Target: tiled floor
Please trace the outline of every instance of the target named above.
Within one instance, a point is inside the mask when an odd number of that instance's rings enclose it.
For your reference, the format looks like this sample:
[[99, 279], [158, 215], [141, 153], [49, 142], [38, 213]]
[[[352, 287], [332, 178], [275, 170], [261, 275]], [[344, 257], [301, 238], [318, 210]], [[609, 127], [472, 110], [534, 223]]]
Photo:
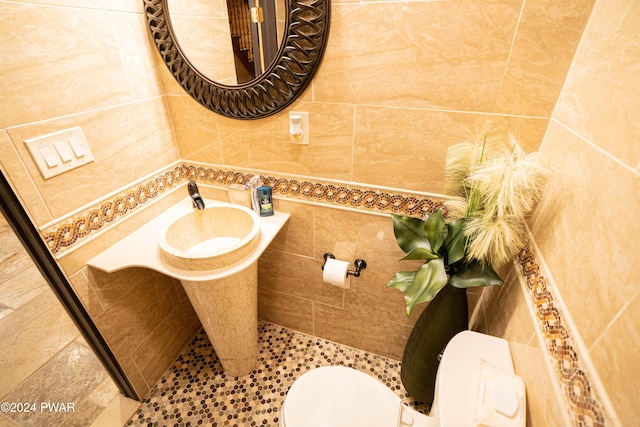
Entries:
[[343, 365], [362, 371], [378, 379], [416, 409], [424, 413], [426, 408], [416, 405], [406, 394], [400, 381], [398, 361], [348, 347], [269, 323], [261, 321], [259, 325], [259, 368], [249, 376], [237, 378], [226, 376], [204, 331], [199, 333], [163, 377], [127, 424], [127, 426], [190, 426], [201, 425], [224, 426], [278, 426], [280, 408], [289, 388], [301, 374], [312, 368], [330, 365]]
[[118, 396], [118, 390], [65, 311], [4, 218], [0, 214], [0, 427], [31, 426], [89, 426]]

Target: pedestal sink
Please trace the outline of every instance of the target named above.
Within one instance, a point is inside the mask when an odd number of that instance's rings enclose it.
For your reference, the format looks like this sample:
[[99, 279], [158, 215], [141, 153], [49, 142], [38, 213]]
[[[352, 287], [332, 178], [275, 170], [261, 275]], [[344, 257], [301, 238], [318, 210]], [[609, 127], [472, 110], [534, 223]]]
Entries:
[[88, 262], [91, 267], [98, 268], [109, 273], [129, 267], [143, 267], [150, 268], [180, 280], [213, 346], [226, 374], [232, 376], [243, 376], [252, 372], [257, 366], [258, 357], [257, 312], [257, 260], [289, 218], [290, 214], [279, 212], [269, 217], [261, 217], [251, 210], [243, 206], [207, 199], [203, 211], [192, 208], [191, 201], [188, 197]]
[[[249, 374], [257, 366], [257, 259], [245, 268], [228, 276], [211, 280], [181, 280], [182, 285], [206, 332], [227, 375], [240, 376]], [[159, 241], [163, 260], [173, 266], [184, 270], [197, 271], [220, 269], [235, 264], [248, 256], [256, 247], [260, 238], [260, 217], [253, 211], [238, 205], [218, 205], [199, 210], [195, 209], [169, 223], [161, 233]]]

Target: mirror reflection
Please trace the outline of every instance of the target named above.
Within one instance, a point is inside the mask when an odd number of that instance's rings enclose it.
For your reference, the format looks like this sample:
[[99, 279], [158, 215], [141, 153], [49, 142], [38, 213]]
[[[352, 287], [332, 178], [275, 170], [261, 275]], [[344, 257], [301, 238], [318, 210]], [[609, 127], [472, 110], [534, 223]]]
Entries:
[[286, 24], [286, 0], [167, 0], [167, 8], [175, 36], [184, 54], [197, 70], [210, 79], [218, 83], [232, 86], [248, 82], [260, 76], [276, 58], [282, 41]]

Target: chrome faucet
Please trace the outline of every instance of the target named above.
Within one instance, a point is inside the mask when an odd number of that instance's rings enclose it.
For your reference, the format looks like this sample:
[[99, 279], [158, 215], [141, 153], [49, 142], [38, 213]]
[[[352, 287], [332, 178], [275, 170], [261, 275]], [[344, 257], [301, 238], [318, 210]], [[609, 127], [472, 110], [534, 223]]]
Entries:
[[189, 181], [188, 186], [188, 191], [190, 196], [192, 200], [193, 207], [199, 210], [204, 210], [205, 206], [204, 202], [199, 192], [197, 185], [195, 181]]

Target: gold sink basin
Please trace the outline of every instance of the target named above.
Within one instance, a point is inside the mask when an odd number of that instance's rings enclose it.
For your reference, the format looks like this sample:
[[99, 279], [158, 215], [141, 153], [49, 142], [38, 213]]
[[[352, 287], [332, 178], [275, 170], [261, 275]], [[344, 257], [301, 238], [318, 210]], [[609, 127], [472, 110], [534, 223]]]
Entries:
[[227, 204], [209, 206], [202, 210], [194, 209], [172, 221], [161, 233], [160, 240], [160, 250], [162, 259], [172, 266], [180, 269], [205, 271], [227, 267], [247, 257], [258, 245], [260, 237], [260, 217], [253, 211], [243, 206]]

